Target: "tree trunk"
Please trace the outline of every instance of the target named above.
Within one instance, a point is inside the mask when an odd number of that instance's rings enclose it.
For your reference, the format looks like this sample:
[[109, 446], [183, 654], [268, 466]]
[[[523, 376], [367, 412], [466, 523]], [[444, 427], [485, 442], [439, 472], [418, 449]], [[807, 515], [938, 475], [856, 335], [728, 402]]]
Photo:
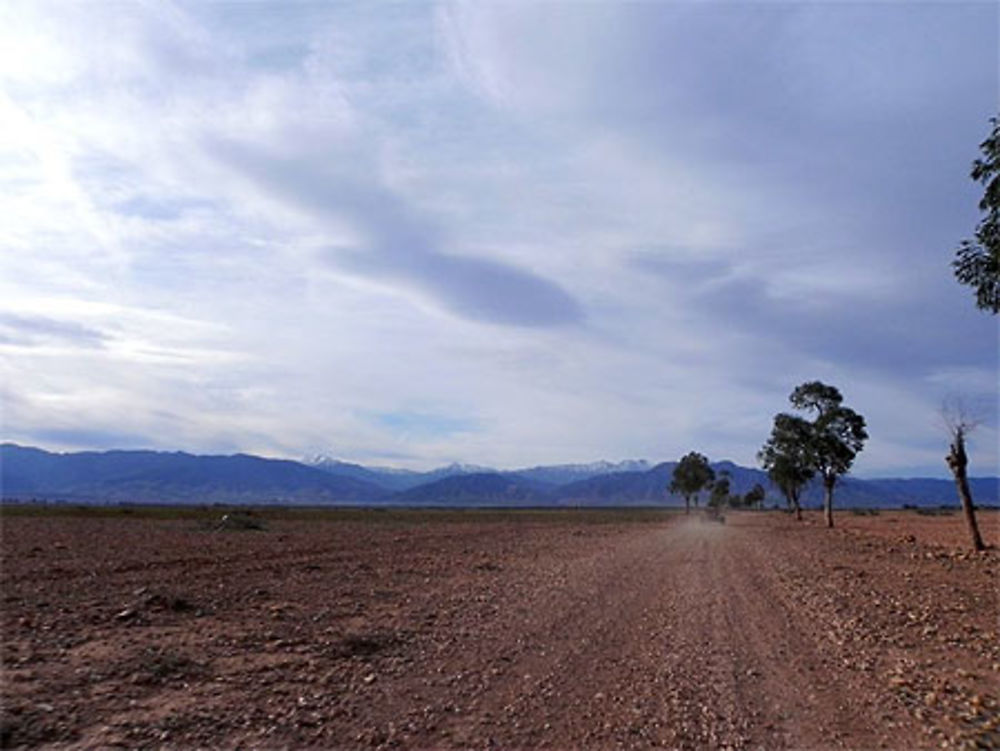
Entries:
[[789, 511], [794, 511], [796, 520], [798, 521], [802, 521], [802, 515], [801, 506], [799, 502], [799, 496], [797, 491], [793, 489], [790, 489], [786, 494], [786, 500], [788, 505]]
[[827, 527], [830, 528], [834, 527], [832, 510], [833, 496], [833, 491], [836, 480], [836, 476], [824, 475], [824, 517]]
[[690, 496], [686, 495], [685, 496], [685, 512], [686, 514], [690, 514]]
[[985, 546], [979, 531], [976, 519], [972, 497], [967, 478], [967, 467], [968, 461], [964, 445], [964, 435], [962, 430], [958, 429], [955, 434], [955, 440], [952, 444], [950, 452], [946, 460], [954, 476], [958, 493], [972, 540], [973, 548], [978, 551], [984, 550]]

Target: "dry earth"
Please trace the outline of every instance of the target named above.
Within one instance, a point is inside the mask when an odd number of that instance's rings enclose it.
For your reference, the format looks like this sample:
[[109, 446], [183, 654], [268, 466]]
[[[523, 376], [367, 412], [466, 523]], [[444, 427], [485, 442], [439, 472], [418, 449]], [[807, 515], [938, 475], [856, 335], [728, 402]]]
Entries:
[[[724, 525], [676, 514], [596, 513], [432, 514], [381, 512], [268, 520], [266, 532], [211, 531], [194, 519], [3, 515], [2, 520], [2, 744], [9, 747], [638, 748], [1000, 748], [1000, 643], [998, 635], [998, 551], [967, 555], [961, 517], [838, 515], [839, 529], [825, 530], [812, 515], [799, 525], [781, 513], [731, 513]], [[981, 515], [988, 542], [998, 543], [997, 514]]]

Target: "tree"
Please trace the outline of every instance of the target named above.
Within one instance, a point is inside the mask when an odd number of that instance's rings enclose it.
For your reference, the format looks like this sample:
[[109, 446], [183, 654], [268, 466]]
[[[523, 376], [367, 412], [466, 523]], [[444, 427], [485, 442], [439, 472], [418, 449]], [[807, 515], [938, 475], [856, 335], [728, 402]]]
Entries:
[[798, 386], [790, 396], [791, 403], [798, 409], [817, 414], [811, 425], [807, 452], [811, 467], [821, 476], [824, 487], [824, 517], [828, 527], [833, 527], [833, 491], [839, 477], [847, 473], [868, 437], [864, 417], [842, 404], [843, 398], [838, 389], [815, 380]]
[[985, 215], [976, 227], [974, 239], [963, 240], [956, 252], [956, 256], [952, 263], [955, 276], [960, 283], [970, 286], [976, 291], [976, 306], [995, 314], [1000, 313], [1000, 118], [991, 118], [992, 130], [988, 138], [979, 145], [985, 158], [975, 160], [970, 174], [971, 178], [984, 186], [984, 194], [978, 206]]
[[985, 546], [979, 531], [967, 475], [968, 458], [965, 447], [965, 438], [976, 426], [977, 422], [970, 418], [960, 405], [947, 405], [941, 410], [952, 439], [949, 453], [945, 459], [955, 479], [956, 487], [970, 534], [973, 547], [976, 551], [984, 550]]
[[690, 507], [691, 499], [694, 498], [696, 507], [698, 493], [709, 486], [715, 480], [715, 475], [705, 456], [697, 452], [690, 452], [680, 460], [674, 471], [669, 488], [669, 492], [684, 495], [686, 506], [686, 513], [690, 513]]
[[743, 504], [749, 508], [761, 508], [766, 495], [765, 489], [760, 483], [756, 483], [751, 490], [744, 494], [743, 499]]
[[718, 478], [711, 485], [709, 503], [712, 507], [718, 508], [728, 504], [730, 500], [730, 491], [731, 487], [730, 478], [730, 473], [724, 469], [720, 473]]
[[813, 431], [811, 423], [798, 416], [782, 413], [775, 416], [771, 435], [758, 454], [758, 458], [773, 483], [784, 495], [790, 509], [794, 511], [797, 520], [802, 521], [802, 514], [799, 500], [802, 488], [815, 476], [813, 450]]

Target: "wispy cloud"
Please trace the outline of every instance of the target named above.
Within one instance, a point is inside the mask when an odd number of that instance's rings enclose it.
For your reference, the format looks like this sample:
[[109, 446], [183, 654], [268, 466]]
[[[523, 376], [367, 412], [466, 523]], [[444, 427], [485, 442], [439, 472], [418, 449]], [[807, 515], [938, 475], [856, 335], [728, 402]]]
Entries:
[[373, 422], [396, 433], [401, 433], [410, 439], [436, 439], [454, 436], [460, 434], [474, 432], [482, 428], [476, 420], [425, 413], [393, 412], [391, 413], [378, 413], [366, 416]]
[[71, 320], [58, 320], [41, 316], [27, 316], [8, 313], [0, 313], [0, 344], [7, 344], [23, 346], [32, 346], [54, 342], [74, 344], [85, 347], [101, 347], [108, 338], [104, 333]]
[[328, 256], [335, 268], [389, 282], [408, 284], [431, 296], [449, 311], [472, 320], [511, 325], [544, 326], [579, 322], [584, 315], [580, 304], [556, 283], [503, 261], [456, 255], [445, 251], [447, 233], [437, 223], [370, 178], [362, 184], [351, 175], [337, 174], [338, 163], [325, 172], [302, 158], [292, 159], [275, 157], [229, 142], [214, 142], [211, 151], [258, 182], [262, 187], [327, 220], [347, 221], [359, 237], [358, 248], [332, 249]]

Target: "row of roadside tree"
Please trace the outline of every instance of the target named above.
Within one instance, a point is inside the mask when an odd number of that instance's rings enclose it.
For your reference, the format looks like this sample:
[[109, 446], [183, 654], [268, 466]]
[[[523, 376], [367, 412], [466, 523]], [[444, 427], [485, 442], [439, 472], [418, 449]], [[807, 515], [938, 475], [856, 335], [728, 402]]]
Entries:
[[[780, 413], [776, 415], [770, 436], [758, 454], [758, 458], [774, 484], [786, 498], [797, 519], [802, 519], [800, 498], [803, 487], [815, 477], [821, 478], [824, 488], [824, 518], [827, 526], [833, 527], [833, 494], [838, 479], [847, 473], [868, 437], [864, 417], [844, 405], [838, 388], [813, 380], [798, 386], [790, 395], [791, 404], [799, 414]], [[973, 162], [970, 178], [984, 186], [984, 195], [978, 206], [983, 216], [976, 228], [974, 237], [963, 241], [956, 252], [952, 265], [956, 279], [976, 291], [976, 307], [995, 315], [1000, 313], [1000, 120], [991, 118], [991, 133], [979, 146], [983, 156]], [[670, 492], [683, 495], [687, 512], [702, 490], [711, 490], [709, 505], [715, 508], [721, 505], [760, 507], [766, 495], [760, 484], [743, 496], [731, 496], [729, 480], [724, 473], [717, 479], [704, 455], [693, 451], [680, 460], [669, 487]], [[985, 548], [976, 520], [974, 506], [967, 478], [966, 437], [978, 422], [968, 415], [959, 403], [944, 407], [942, 415], [951, 437], [950, 451], [945, 459], [954, 478], [973, 546], [977, 551]]]
[[[837, 388], [818, 381], [810, 381], [795, 388], [788, 399], [799, 414], [782, 412], [775, 416], [770, 436], [758, 453], [758, 458], [773, 484], [785, 496], [789, 509], [802, 521], [801, 493], [807, 484], [818, 476], [824, 487], [823, 513], [826, 526], [834, 527], [833, 506], [834, 490], [839, 479], [848, 472], [868, 438], [864, 417], [843, 403], [843, 396]], [[690, 513], [692, 499], [697, 506], [699, 493], [709, 490], [708, 505], [714, 510], [722, 506], [760, 508], [767, 493], [759, 483], [743, 496], [731, 494], [728, 474], [723, 471], [717, 478], [705, 455], [691, 451], [678, 462], [668, 490], [685, 498], [686, 513]], [[981, 551], [985, 546], [979, 531], [966, 473], [968, 461], [965, 448], [965, 436], [971, 424], [958, 410], [945, 411], [944, 417], [953, 439], [946, 461], [954, 477], [974, 548]]]
[[[771, 481], [782, 493], [798, 519], [802, 518], [800, 499], [803, 487], [816, 476], [821, 477], [824, 487], [824, 516], [828, 526], [833, 526], [833, 493], [837, 480], [850, 469], [854, 459], [868, 437], [863, 417], [843, 404], [843, 398], [837, 388], [813, 380], [798, 387], [791, 393], [790, 401], [796, 409], [811, 414], [811, 420], [800, 415], [781, 413], [776, 416], [771, 435], [757, 456]], [[681, 459], [674, 472], [668, 491], [684, 496], [687, 513], [703, 490], [709, 490], [709, 506], [760, 507], [767, 493], [759, 483], [743, 496], [731, 495], [729, 476], [724, 472], [717, 478], [706, 457], [698, 452], [691, 452]]]

